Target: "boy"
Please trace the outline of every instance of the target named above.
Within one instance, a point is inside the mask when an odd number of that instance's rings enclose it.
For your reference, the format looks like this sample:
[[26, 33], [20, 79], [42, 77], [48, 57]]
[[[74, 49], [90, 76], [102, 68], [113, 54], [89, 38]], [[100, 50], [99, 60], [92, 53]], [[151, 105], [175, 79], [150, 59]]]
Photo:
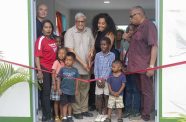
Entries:
[[[65, 65], [64, 67], [60, 69], [58, 76], [57, 85], [58, 91], [61, 95], [60, 98], [60, 102], [63, 107], [63, 116], [64, 116], [62, 120], [64, 122], [73, 122], [72, 115], [71, 117], [72, 111], [72, 109], [71, 104], [75, 102], [75, 95], [79, 94], [77, 90], [78, 84], [77, 80], [73, 79], [79, 77], [79, 74], [77, 69], [73, 67], [73, 64], [76, 58], [75, 54], [71, 52], [69, 52], [66, 54]], [[67, 116], [68, 113], [68, 118]]]
[[104, 121], [107, 117], [107, 107], [109, 92], [108, 86], [106, 80], [111, 72], [111, 67], [113, 60], [114, 62], [115, 57], [114, 53], [110, 52], [109, 48], [110, 50], [111, 41], [108, 37], [104, 37], [101, 41], [101, 52], [97, 53], [95, 57], [95, 65], [94, 70], [95, 78], [100, 78], [100, 80], [96, 81], [96, 88], [95, 92], [96, 98], [96, 109], [97, 109], [99, 113], [95, 121]]
[[111, 118], [112, 108], [116, 108], [116, 109], [118, 112], [118, 122], [123, 122], [122, 117], [121, 119], [122, 109], [124, 107], [123, 100], [123, 91], [125, 87], [126, 78], [124, 74], [122, 72], [122, 62], [119, 60], [115, 60], [112, 64], [112, 73], [108, 79], [108, 81], [107, 79], [110, 95], [109, 94], [108, 107], [108, 118], [103, 122], [111, 122]]

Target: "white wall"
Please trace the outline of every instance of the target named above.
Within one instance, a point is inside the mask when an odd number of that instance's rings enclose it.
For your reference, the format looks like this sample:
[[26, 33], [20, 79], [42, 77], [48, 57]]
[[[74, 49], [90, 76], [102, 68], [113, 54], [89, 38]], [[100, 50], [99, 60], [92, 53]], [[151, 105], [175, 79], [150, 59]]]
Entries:
[[[29, 65], [29, 51], [28, 44], [29, 40], [28, 31], [28, 6], [27, 0], [17, 0], [9, 1], [11, 0], [7, 0], [5, 1], [1, 1], [0, 8], [0, 16], [5, 19], [0, 19], [0, 26], [3, 31], [1, 31], [1, 35], [0, 46], [0, 51], [3, 51], [3, 59], [22, 64]], [[0, 117], [30, 117], [30, 93], [29, 84], [27, 83], [20, 83], [15, 85], [10, 88], [1, 96], [0, 97]], [[6, 9], [8, 5], [9, 9]]]

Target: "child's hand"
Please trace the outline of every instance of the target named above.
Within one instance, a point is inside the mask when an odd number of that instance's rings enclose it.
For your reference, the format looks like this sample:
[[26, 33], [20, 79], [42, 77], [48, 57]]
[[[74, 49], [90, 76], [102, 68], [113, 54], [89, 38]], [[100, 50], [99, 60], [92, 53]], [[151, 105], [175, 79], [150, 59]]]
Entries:
[[75, 90], [75, 96], [79, 95], [78, 94], [78, 90]]
[[55, 82], [53, 81], [52, 85], [52, 89], [56, 92], [57, 91], [57, 87]]
[[117, 92], [115, 92], [115, 97], [119, 97], [119, 93]]
[[62, 95], [62, 93], [60, 89], [57, 89], [58, 94], [61, 95]]

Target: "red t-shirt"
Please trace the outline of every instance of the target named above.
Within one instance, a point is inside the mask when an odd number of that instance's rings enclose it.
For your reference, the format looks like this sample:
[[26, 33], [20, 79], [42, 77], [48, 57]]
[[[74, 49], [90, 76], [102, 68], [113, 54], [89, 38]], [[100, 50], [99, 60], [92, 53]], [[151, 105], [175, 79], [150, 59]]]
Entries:
[[157, 30], [155, 24], [149, 20], [146, 19], [142, 24], [138, 26], [137, 30], [132, 37], [131, 40], [129, 47], [128, 54], [128, 65], [127, 67], [128, 71], [133, 72], [140, 70], [142, 70], [148, 68], [150, 64], [151, 52], [151, 47], [154, 45], [158, 46], [157, 45]]
[[40, 65], [44, 67], [45, 68], [50, 71], [52, 70], [52, 66], [54, 62], [56, 59], [56, 52], [57, 50], [56, 41], [52, 39], [47, 38], [44, 36], [40, 36], [42, 37], [39, 37], [35, 43], [35, 57], [39, 57], [40, 59]]

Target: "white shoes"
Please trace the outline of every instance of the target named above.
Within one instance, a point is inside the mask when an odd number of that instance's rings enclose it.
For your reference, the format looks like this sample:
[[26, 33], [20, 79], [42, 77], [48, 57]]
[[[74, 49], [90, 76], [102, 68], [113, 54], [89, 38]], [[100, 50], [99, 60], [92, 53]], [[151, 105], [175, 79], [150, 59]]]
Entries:
[[107, 115], [104, 115], [98, 114], [98, 115], [95, 120], [95, 122], [104, 122], [105, 119], [106, 121]]
[[106, 120], [107, 116], [108, 115], [102, 115], [101, 122], [104, 122]]

